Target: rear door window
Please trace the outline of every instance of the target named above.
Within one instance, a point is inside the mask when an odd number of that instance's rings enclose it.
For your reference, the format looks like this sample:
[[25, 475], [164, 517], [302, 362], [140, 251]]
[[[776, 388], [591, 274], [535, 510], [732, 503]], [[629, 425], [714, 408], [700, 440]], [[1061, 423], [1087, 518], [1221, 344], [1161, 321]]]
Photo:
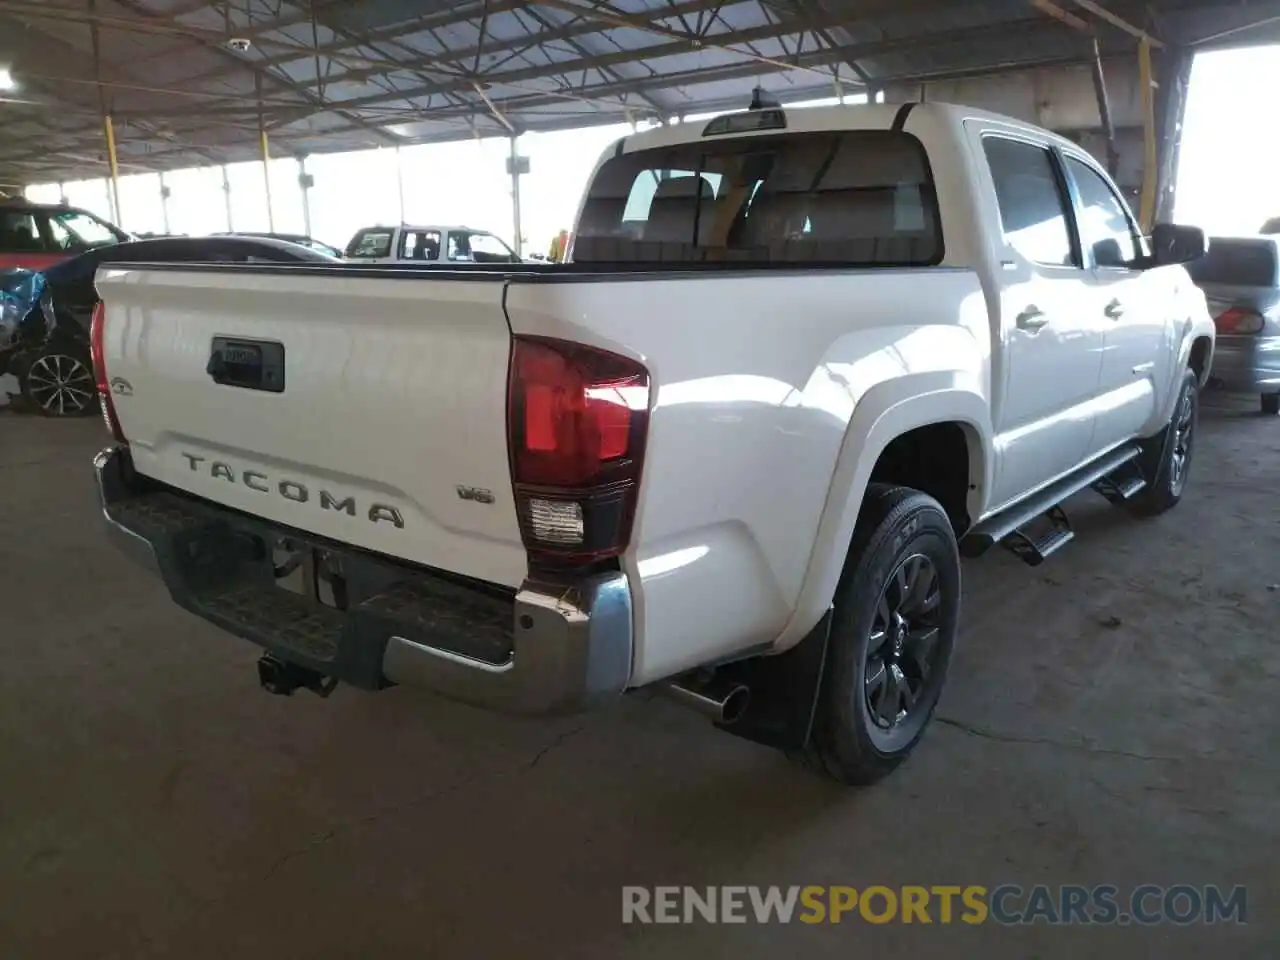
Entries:
[[345, 257], [359, 259], [376, 259], [389, 258], [391, 254], [394, 230], [390, 228], [371, 228], [357, 232], [346, 249]]
[[45, 253], [50, 251], [50, 245], [46, 242], [42, 229], [43, 214], [35, 211], [21, 210], [0, 210], [0, 253]]
[[439, 260], [441, 245], [441, 234], [437, 231], [410, 230], [403, 232], [399, 257], [407, 260], [430, 261]]
[[890, 130], [726, 138], [624, 154], [604, 162], [593, 181], [580, 218], [573, 259], [580, 262], [700, 263], [718, 261], [843, 266], [929, 265], [942, 261], [943, 246], [932, 179], [923, 147], [911, 135]]
[[989, 135], [982, 140], [994, 186], [1005, 239], [1017, 252], [1033, 263], [1050, 266], [1079, 266], [1074, 248], [1065, 189], [1058, 176], [1053, 157], [1047, 147]]

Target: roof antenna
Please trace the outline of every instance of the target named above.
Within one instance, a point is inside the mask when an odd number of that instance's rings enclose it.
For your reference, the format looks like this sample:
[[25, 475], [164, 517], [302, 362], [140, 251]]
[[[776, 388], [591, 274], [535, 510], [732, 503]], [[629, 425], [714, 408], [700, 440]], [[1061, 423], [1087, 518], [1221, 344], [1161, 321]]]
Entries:
[[767, 92], [761, 87], [758, 84], [753, 90], [752, 100], [748, 108], [750, 110], [761, 110], [767, 108], [780, 108], [781, 104], [777, 99]]

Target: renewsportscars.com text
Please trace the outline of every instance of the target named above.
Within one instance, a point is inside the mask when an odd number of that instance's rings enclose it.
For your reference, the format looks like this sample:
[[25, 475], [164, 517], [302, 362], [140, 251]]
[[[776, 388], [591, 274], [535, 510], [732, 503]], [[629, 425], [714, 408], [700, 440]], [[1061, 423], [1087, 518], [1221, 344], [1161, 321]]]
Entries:
[[1124, 892], [1115, 885], [1016, 886], [951, 885], [853, 888], [849, 886], [721, 886], [717, 887], [625, 886], [622, 890], [622, 920], [628, 924], [753, 923], [762, 924], [863, 922], [873, 924], [977, 924], [1124, 925], [1247, 923], [1247, 888], [1185, 885], [1160, 886], [1147, 884]]

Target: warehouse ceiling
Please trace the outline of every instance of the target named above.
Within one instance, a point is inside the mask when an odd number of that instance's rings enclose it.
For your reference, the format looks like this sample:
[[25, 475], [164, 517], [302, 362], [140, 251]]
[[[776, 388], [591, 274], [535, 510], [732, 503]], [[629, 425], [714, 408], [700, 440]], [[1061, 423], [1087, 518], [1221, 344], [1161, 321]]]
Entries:
[[[105, 175], [104, 113], [112, 115], [122, 174], [260, 158], [260, 131], [266, 130], [273, 155], [300, 154], [555, 129], [707, 111], [741, 104], [757, 83], [786, 101], [909, 81], [948, 78], [1089, 59], [1095, 37], [1105, 55], [1129, 55], [1144, 32], [1166, 46], [1268, 40], [1280, 25], [1279, 0], [784, 0], [229, 0], [0, 0], [0, 185]], [[3, 89], [5, 67], [15, 84]]]

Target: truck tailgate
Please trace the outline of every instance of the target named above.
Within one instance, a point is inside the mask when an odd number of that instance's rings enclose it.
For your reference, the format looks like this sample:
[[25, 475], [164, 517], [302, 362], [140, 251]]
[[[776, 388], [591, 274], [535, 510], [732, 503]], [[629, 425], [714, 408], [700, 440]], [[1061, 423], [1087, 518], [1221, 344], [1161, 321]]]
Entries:
[[[117, 413], [139, 473], [200, 497], [297, 529], [409, 561], [508, 586], [519, 586], [527, 570], [512, 493], [506, 439], [506, 387], [511, 337], [502, 306], [504, 280], [499, 276], [443, 279], [318, 275], [280, 270], [122, 267], [100, 270], [96, 281], [105, 305], [105, 362]], [[256, 367], [270, 368], [279, 353], [283, 370], [263, 380]], [[209, 365], [215, 351], [223, 362], [217, 378]]]

